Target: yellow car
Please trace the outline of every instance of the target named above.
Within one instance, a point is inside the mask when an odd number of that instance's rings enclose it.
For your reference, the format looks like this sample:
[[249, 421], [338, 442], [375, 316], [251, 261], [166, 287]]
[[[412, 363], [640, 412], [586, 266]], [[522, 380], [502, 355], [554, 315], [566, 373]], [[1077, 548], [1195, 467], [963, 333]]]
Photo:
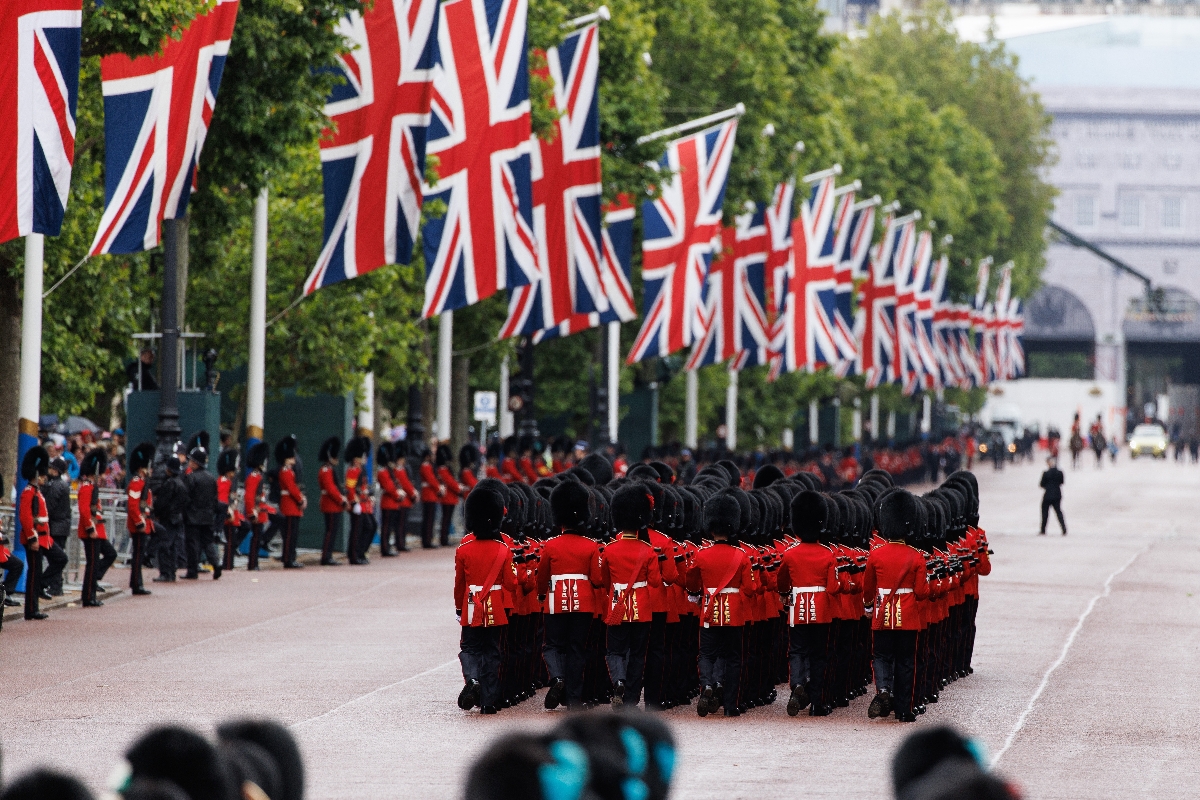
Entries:
[[1156, 458], [1165, 458], [1167, 453], [1168, 439], [1164, 430], [1160, 425], [1152, 424], [1143, 424], [1137, 426], [1130, 437], [1129, 442], [1131, 457], [1135, 458], [1141, 455], [1150, 455]]

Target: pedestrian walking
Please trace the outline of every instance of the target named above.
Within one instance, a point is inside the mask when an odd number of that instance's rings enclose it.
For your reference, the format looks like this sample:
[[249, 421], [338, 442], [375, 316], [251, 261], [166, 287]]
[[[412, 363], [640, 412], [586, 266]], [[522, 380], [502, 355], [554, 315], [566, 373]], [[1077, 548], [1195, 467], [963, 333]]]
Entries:
[[1062, 531], [1062, 535], [1067, 535], [1067, 530], [1063, 513], [1061, 509], [1061, 488], [1065, 481], [1063, 473], [1057, 468], [1056, 459], [1050, 457], [1047, 461], [1047, 469], [1041, 477], [1040, 486], [1044, 491], [1041, 507], [1041, 522], [1039, 535], [1045, 535], [1049, 511], [1053, 507]]

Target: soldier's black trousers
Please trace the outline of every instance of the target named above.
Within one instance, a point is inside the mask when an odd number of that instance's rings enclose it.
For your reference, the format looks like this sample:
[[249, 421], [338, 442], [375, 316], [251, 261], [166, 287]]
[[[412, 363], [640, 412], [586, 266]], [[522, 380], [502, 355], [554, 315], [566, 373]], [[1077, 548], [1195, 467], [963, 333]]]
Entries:
[[381, 526], [380, 539], [381, 553], [389, 553], [393, 548], [393, 539], [395, 550], [403, 551], [407, 549], [406, 545], [404, 529], [407, 518], [408, 509], [382, 509], [381, 514]]
[[144, 589], [142, 570], [142, 563], [149, 534], [143, 533], [130, 533], [131, 552], [129, 589], [134, 590]]
[[192, 577], [197, 576], [199, 572], [200, 556], [202, 551], [209, 563], [216, 571], [222, 567], [213, 538], [213, 532], [210, 525], [186, 525], [187, 576]]
[[223, 560], [225, 570], [233, 571], [237, 551], [249, 531], [249, 525], [244, 520], [240, 525], [224, 525], [225, 541]]
[[[68, 557], [65, 551], [56, 541], [48, 548], [39, 548], [40, 557], [35, 559], [41, 568], [41, 572], [38, 578], [38, 593], [45, 587], [56, 581], [60, 580], [68, 563]], [[27, 597], [29, 592], [28, 585], [26, 591]]]
[[[63, 594], [63, 575], [61, 570], [54, 578], [45, 580], [42, 585], [52, 595], [57, 596]], [[54, 543], [64, 551], [65, 554], [68, 536], [52, 536]]]
[[24, 616], [27, 621], [39, 613], [39, 597], [42, 585], [42, 548], [35, 551], [26, 548], [26, 555], [28, 566], [28, 571], [26, 578], [24, 601]]
[[433, 534], [435, 522], [436, 511], [440, 505], [435, 502], [422, 502], [422, 520], [421, 529], [422, 547], [428, 549], [433, 547]]
[[0, 563], [0, 568], [6, 571], [3, 584], [6, 595], [11, 595], [15, 592], [26, 563], [14, 554], [10, 552], [6, 561]]
[[584, 671], [586, 663], [586, 647], [593, 614], [585, 612], [546, 614], [544, 618], [545, 634], [543, 657], [551, 680], [558, 678], [564, 679], [568, 705], [582, 704]]
[[500, 644], [502, 634], [507, 626], [492, 626], [488, 627], [463, 627], [460, 640], [460, 662], [465, 680], [475, 680], [480, 683], [481, 691], [480, 707], [496, 706], [499, 700], [499, 677], [501, 661]]
[[253, 522], [250, 527], [251, 532], [250, 541], [248, 552], [248, 570], [258, 570], [259, 551], [263, 545], [262, 541], [263, 531], [263, 525], [257, 522]]
[[614, 685], [619, 681], [626, 682], [623, 697], [625, 703], [636, 704], [640, 697], [647, 660], [647, 647], [653, 622], [626, 622], [615, 626], [611, 625], [607, 627], [607, 639], [606, 660], [610, 679]]
[[652, 614], [648, 638], [645, 662], [644, 683], [645, 703], [647, 708], [658, 705], [668, 699], [667, 692], [674, 688], [667, 685], [667, 663], [668, 659], [667, 626], [667, 612], [657, 612]]
[[814, 706], [825, 705], [824, 690], [829, 655], [830, 623], [796, 625], [789, 628], [789, 644], [790, 688], [794, 689], [803, 685]]
[[283, 543], [283, 551], [282, 556], [284, 565], [295, 564], [297, 555], [297, 544], [299, 524], [301, 517], [297, 516], [284, 516]]
[[94, 602], [97, 598], [97, 585], [117, 557], [117, 552], [111, 543], [106, 539], [84, 539], [83, 543], [86, 560], [86, 564], [84, 572], [81, 599], [84, 604]]
[[441, 508], [441, 516], [439, 536], [439, 544], [444, 547], [449, 546], [449, 539], [451, 531], [451, 525], [453, 517], [457, 504], [440, 504]]
[[372, 513], [364, 513], [359, 515], [359, 525], [356, 540], [358, 547], [357, 555], [360, 562], [366, 562], [369, 549], [375, 537], [377, 526], [375, 518]]
[[874, 674], [877, 688], [881, 691], [888, 691], [892, 694], [897, 714], [911, 712], [915, 685], [915, 666], [918, 632], [901, 630], [874, 630], [873, 641]]
[[[341, 512], [328, 512], [324, 514], [324, 535], [322, 549], [321, 561], [323, 564], [331, 561], [336, 536], [339, 526]], [[347, 552], [350, 552], [349, 543], [347, 547]]]
[[699, 633], [699, 657], [698, 664], [700, 684], [704, 686], [715, 686], [719, 678], [723, 679], [723, 705], [728, 710], [736, 709], [740, 701], [740, 674], [741, 670], [743, 626], [716, 626], [707, 628], [701, 627]]

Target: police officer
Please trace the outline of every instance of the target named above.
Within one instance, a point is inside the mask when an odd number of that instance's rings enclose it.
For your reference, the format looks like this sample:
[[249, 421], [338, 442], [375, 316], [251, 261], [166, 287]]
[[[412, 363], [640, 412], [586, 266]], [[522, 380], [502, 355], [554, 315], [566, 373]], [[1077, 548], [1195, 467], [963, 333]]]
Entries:
[[208, 455], [204, 446], [197, 446], [189, 452], [189, 471], [183, 480], [186, 492], [186, 504], [184, 515], [187, 551], [187, 570], [184, 578], [191, 580], [198, 579], [201, 551], [213, 569], [213, 580], [220, 579], [222, 572], [222, 564], [213, 541], [214, 525], [218, 520], [217, 515], [218, 492], [216, 480], [206, 468]]
[[153, 504], [153, 514], [157, 524], [155, 534], [158, 539], [156, 557], [156, 564], [160, 573], [153, 582], [175, 582], [179, 558], [185, 546], [184, 516], [188, 501], [187, 489], [182, 480], [182, 464], [178, 458], [182, 447], [177, 443], [173, 452], [155, 472], [152, 476]]
[[[42, 494], [45, 500], [49, 517], [50, 535], [55, 544], [65, 551], [70, 533], [71, 521], [70, 492], [69, 480], [65, 478], [67, 471], [66, 461], [59, 457], [52, 460], [49, 466], [48, 479], [42, 489]], [[53, 579], [44, 584], [43, 599], [63, 595], [63, 579], [61, 571]]]

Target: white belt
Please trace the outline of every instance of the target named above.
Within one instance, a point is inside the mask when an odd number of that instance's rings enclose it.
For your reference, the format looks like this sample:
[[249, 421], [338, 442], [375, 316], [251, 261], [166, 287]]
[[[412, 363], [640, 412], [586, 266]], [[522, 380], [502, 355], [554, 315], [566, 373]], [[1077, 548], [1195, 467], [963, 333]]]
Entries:
[[826, 587], [822, 586], [809, 586], [805, 587], [792, 587], [792, 594], [793, 596], [804, 593], [826, 592]]
[[[473, 623], [476, 603], [475, 602], [471, 602], [467, 610], [469, 624]], [[473, 595], [480, 593], [485, 588], [481, 585], [468, 585], [469, 593]], [[500, 591], [503, 589], [501, 585], [496, 584], [491, 587], [490, 591]]]
[[735, 594], [740, 593], [741, 590], [738, 588], [727, 588], [719, 590], [714, 589], [710, 589], [706, 589], [706, 593], [707, 592], [711, 594]]
[[[899, 595], [908, 594], [913, 594], [913, 588], [902, 588], [896, 590], [895, 594]], [[892, 591], [887, 589], [879, 589], [879, 594], [885, 596], [886, 596], [892, 593]]]
[[[468, 588], [469, 592], [473, 593], [477, 593], [482, 591], [484, 587], [481, 585], [469, 585]], [[498, 584], [491, 586], [490, 591], [502, 591], [503, 587]]]
[[562, 581], [571, 580], [589, 580], [589, 576], [584, 574], [559, 574], [551, 576], [551, 583], [556, 584]]
[[613, 588], [619, 592], [624, 591], [628, 588], [636, 589], [648, 587], [648, 581], [642, 581], [632, 584], [631, 588], [629, 584], [614, 583]]

